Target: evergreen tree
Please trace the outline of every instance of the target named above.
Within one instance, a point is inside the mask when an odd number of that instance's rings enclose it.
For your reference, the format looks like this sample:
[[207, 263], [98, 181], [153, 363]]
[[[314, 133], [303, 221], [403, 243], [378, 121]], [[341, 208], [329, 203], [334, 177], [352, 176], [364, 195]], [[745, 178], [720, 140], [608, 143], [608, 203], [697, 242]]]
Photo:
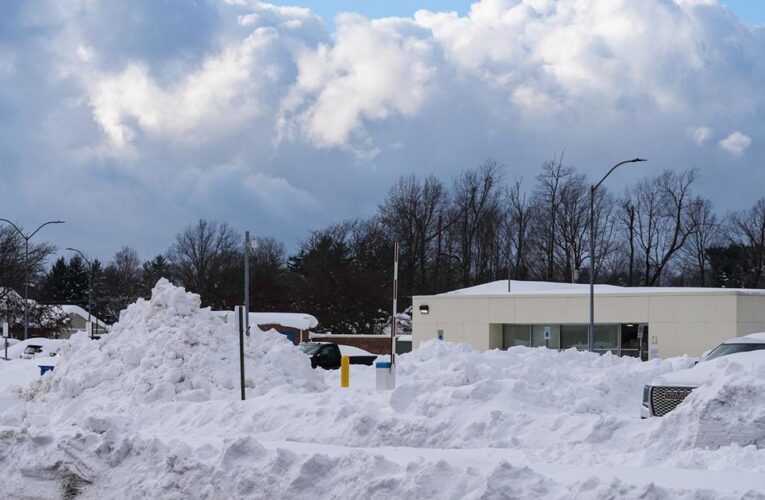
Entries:
[[169, 261], [162, 255], [157, 255], [153, 260], [143, 263], [142, 278], [142, 290], [144, 295], [148, 297], [159, 279], [163, 278], [172, 279], [171, 272], [172, 270]]

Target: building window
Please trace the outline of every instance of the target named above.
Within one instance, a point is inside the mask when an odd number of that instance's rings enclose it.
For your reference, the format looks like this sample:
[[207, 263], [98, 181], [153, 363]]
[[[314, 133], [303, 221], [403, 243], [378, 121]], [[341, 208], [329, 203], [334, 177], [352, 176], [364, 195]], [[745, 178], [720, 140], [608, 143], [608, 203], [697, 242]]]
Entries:
[[588, 347], [588, 325], [561, 325], [560, 329], [561, 331], [561, 349], [567, 349], [573, 347], [582, 350], [586, 350]]
[[[544, 334], [546, 329], [550, 329], [549, 348], [562, 349], [576, 348], [582, 350], [588, 350], [588, 324], [540, 325], [531, 325], [503, 324], [503, 348], [507, 349], [514, 346], [538, 347], [545, 346]], [[618, 324], [596, 324], [594, 333], [593, 346], [594, 351], [602, 353], [609, 352], [620, 354], [620, 332], [623, 327]]]
[[550, 336], [548, 348], [560, 349], [560, 325], [532, 325], [532, 346], [535, 347], [546, 346], [544, 334], [546, 328], [550, 328]]
[[530, 325], [503, 324], [503, 348], [505, 349], [516, 346], [523, 346], [530, 347]]
[[618, 354], [619, 326], [618, 324], [596, 324], [595, 327], [593, 343], [593, 350], [597, 352], [604, 352], [609, 351], [614, 354]]

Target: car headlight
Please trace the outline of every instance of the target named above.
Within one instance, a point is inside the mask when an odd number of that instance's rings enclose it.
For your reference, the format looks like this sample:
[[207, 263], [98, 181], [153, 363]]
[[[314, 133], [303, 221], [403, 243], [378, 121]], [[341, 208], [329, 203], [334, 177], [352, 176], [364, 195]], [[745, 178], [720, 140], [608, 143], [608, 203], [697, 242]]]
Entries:
[[642, 402], [644, 406], [648, 406], [649, 404], [650, 396], [650, 392], [651, 386], [647, 384], [645, 385], [644, 385]]

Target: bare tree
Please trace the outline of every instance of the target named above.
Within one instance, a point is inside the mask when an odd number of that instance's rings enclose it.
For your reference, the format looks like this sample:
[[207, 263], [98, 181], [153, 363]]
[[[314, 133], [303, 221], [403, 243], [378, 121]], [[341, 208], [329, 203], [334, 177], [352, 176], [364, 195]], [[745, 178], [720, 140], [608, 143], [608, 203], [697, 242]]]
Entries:
[[430, 262], [429, 256], [433, 254], [432, 246], [439, 236], [439, 219], [444, 215], [447, 205], [447, 194], [442, 182], [431, 175], [422, 181], [413, 176], [401, 177], [389, 192], [384, 203], [379, 208], [380, 221], [391, 232], [391, 239], [399, 241], [401, 245], [401, 259], [403, 263], [404, 276], [402, 292], [409, 295], [420, 292], [432, 292], [429, 282], [428, 270]]
[[535, 209], [534, 232], [538, 240], [538, 244], [544, 253], [544, 267], [542, 271], [542, 278], [553, 282], [556, 278], [556, 238], [558, 230], [558, 218], [559, 212], [558, 207], [562, 186], [574, 173], [574, 169], [563, 164], [563, 154], [559, 157], [546, 162], [542, 165], [542, 172], [536, 178], [536, 187], [534, 191]]
[[750, 210], [734, 212], [731, 216], [730, 236], [734, 243], [739, 244], [746, 250], [746, 267], [744, 281], [744, 286], [753, 288], [765, 285], [765, 239], [765, 198], [760, 198]]
[[662, 277], [672, 260], [685, 245], [696, 230], [696, 223], [691, 216], [692, 205], [694, 200], [690, 189], [696, 177], [695, 170], [685, 170], [680, 172], [665, 171], [657, 177], [643, 180], [628, 192], [628, 198], [635, 208], [635, 234], [642, 261], [643, 284], [650, 286], [658, 285]]
[[[0, 302], [13, 290], [21, 292], [24, 285], [25, 269], [26, 267], [24, 241], [15, 229], [10, 226], [0, 223]], [[55, 247], [47, 243], [30, 244], [29, 257], [30, 280], [34, 280], [44, 273], [46, 259], [55, 251]]]
[[702, 287], [707, 286], [708, 280], [707, 272], [709, 262], [708, 249], [719, 242], [720, 230], [720, 225], [712, 209], [711, 201], [698, 197], [691, 202], [689, 216], [695, 230], [691, 235], [682, 253], [686, 260], [694, 270], [696, 277], [695, 281]]
[[241, 302], [241, 287], [243, 280], [241, 272], [241, 239], [228, 225], [200, 219], [196, 224], [190, 225], [177, 235], [174, 242], [167, 253], [167, 258], [172, 264], [174, 278], [187, 289], [200, 294], [204, 304], [219, 308], [230, 309], [237, 303]]
[[509, 206], [507, 219], [508, 235], [508, 250], [512, 265], [512, 274], [515, 279], [525, 280], [529, 278], [528, 260], [529, 256], [530, 224], [533, 217], [533, 207], [527, 200], [526, 194], [521, 191], [522, 180], [518, 179], [507, 189], [506, 198]]
[[141, 260], [136, 250], [125, 245], [115, 255], [113, 259], [104, 270], [104, 286], [106, 299], [105, 310], [105, 320], [112, 323], [117, 320], [121, 311], [141, 296], [142, 288], [143, 269]]
[[456, 180], [453, 189], [453, 208], [451, 229], [456, 246], [454, 257], [459, 263], [463, 287], [477, 283], [479, 275], [485, 267], [484, 260], [489, 251], [485, 236], [498, 233], [500, 227], [499, 220], [500, 209], [499, 200], [499, 166], [494, 160], [489, 160], [477, 169], [464, 171]]

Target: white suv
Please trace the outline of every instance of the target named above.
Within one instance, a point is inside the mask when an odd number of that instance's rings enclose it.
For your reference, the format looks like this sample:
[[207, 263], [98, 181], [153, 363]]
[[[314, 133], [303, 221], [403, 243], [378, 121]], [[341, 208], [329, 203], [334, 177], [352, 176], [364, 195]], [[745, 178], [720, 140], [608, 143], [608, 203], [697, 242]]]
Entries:
[[663, 375], [644, 387], [641, 410], [641, 417], [663, 416], [673, 410], [690, 394], [692, 390], [702, 385], [713, 376], [716, 369], [715, 364], [707, 362], [731, 354], [761, 350], [765, 350], [765, 332], [748, 335], [731, 339], [719, 345], [704, 355], [694, 367]]

